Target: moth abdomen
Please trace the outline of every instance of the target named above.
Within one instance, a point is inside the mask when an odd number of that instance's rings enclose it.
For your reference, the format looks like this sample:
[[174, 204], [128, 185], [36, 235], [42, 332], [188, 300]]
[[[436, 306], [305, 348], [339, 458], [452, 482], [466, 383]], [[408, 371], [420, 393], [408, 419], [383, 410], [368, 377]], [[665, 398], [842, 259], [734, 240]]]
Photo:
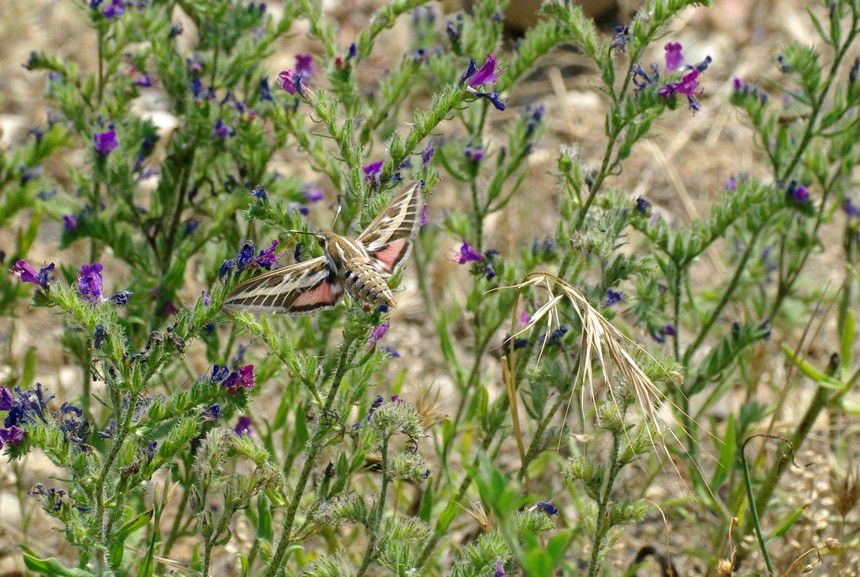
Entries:
[[371, 267], [368, 263], [360, 262], [351, 262], [343, 275], [343, 282], [353, 296], [362, 301], [376, 305], [394, 306], [393, 295], [384, 277]]

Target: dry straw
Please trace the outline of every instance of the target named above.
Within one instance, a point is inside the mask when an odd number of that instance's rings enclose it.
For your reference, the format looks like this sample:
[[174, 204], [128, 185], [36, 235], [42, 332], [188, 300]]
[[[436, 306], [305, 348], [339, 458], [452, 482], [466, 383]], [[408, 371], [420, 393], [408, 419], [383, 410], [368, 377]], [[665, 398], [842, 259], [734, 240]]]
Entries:
[[[541, 344], [542, 355], [551, 327], [560, 325], [558, 307], [565, 300], [569, 302], [581, 321], [580, 356], [575, 382], [580, 385], [581, 407], [584, 416], [584, 409], [588, 396], [597, 407], [597, 397], [595, 393], [593, 365], [596, 360], [604, 376], [607, 392], [617, 405], [617, 383], [613, 382], [612, 373], [607, 365], [608, 361], [635, 396], [638, 404], [651, 430], [661, 437], [663, 430], [658, 414], [658, 410], [665, 396], [638, 365], [625, 348], [625, 343], [631, 343], [642, 350], [613, 325], [573, 286], [556, 276], [545, 272], [537, 272], [527, 275], [521, 283], [504, 288], [517, 290], [511, 322], [511, 342], [515, 337], [531, 330], [540, 323], [545, 322], [548, 330]], [[514, 348], [510, 346], [503, 364], [503, 373], [512, 414], [513, 426], [521, 456], [526, 456], [518, 417], [516, 355]], [[523, 290], [534, 287], [545, 289], [549, 297], [546, 303], [533, 313], [525, 326], [516, 332], [517, 315]], [[564, 415], [567, 416], [573, 396]]]

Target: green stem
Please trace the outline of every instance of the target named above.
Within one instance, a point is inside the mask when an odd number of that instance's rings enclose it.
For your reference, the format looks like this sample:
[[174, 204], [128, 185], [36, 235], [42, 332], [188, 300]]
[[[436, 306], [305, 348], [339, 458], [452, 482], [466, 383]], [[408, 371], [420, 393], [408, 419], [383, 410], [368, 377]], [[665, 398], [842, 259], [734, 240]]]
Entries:
[[368, 528], [369, 536], [369, 541], [360, 567], [356, 577], [363, 577], [369, 566], [376, 554], [376, 548], [379, 536], [379, 531], [386, 501], [387, 493], [390, 482], [389, 451], [389, 437], [384, 437], [382, 445], [382, 483], [379, 498], [371, 518], [371, 522]]
[[307, 456], [282, 526], [282, 532], [274, 554], [265, 573], [265, 577], [274, 577], [278, 570], [282, 567], [288, 546], [293, 542], [291, 532], [299, 506], [311, 473], [323, 444], [322, 442], [326, 435], [327, 429], [323, 424], [324, 418], [330, 411], [346, 371], [348, 361], [354, 338], [343, 341], [341, 352], [332, 382], [321, 413], [322, 416], [312, 437], [308, 449]]
[[596, 577], [599, 563], [600, 551], [604, 540], [611, 526], [608, 513], [608, 508], [611, 502], [612, 493], [615, 481], [621, 468], [621, 464], [618, 457], [622, 438], [622, 434], [613, 432], [613, 439], [605, 487], [598, 504], [597, 520], [595, 533], [592, 544], [592, 554], [589, 566], [588, 577]]
[[761, 550], [770, 575], [774, 575], [774, 570], [761, 529], [756, 500], [753, 492], [748, 463], [745, 456], [746, 443], [751, 439], [749, 437], [742, 445], [739, 454], [743, 475], [744, 484], [746, 489], [748, 501], [750, 504], [750, 515], [747, 522], [752, 524], [755, 530], [760, 550]]

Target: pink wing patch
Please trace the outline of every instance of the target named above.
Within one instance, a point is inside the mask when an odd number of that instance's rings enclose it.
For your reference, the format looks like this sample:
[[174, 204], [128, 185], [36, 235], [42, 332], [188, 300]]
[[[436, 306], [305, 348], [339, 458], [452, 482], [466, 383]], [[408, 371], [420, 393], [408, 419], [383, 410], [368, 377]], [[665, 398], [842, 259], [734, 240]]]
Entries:
[[335, 304], [343, 292], [339, 284], [327, 279], [302, 294], [295, 299], [289, 309], [297, 312], [304, 311], [331, 306]]
[[379, 263], [384, 272], [392, 272], [396, 265], [402, 257], [407, 247], [407, 239], [401, 239], [392, 242], [372, 255]]

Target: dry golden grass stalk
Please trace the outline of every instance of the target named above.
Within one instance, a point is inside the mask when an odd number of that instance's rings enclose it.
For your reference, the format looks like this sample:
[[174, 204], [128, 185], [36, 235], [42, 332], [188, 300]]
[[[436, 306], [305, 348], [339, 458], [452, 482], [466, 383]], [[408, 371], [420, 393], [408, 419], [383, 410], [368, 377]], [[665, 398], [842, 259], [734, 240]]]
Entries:
[[[662, 434], [663, 427], [659, 419], [658, 410], [665, 397], [625, 349], [625, 342], [640, 348], [609, 322], [574, 286], [556, 276], [546, 272], [536, 272], [527, 275], [521, 283], [505, 288], [516, 289], [517, 293], [513, 308], [510, 333], [512, 339], [534, 328], [538, 323], [545, 322], [548, 329], [559, 324], [558, 306], [564, 301], [569, 302], [581, 321], [580, 358], [576, 381], [580, 388], [581, 401], [580, 405], [584, 415], [586, 396], [590, 396], [593, 405], [597, 406], [597, 397], [595, 393], [593, 364], [596, 359], [603, 375], [608, 393], [615, 402], [617, 389], [610, 366], [616, 370], [621, 379], [631, 389], [650, 429]], [[511, 346], [503, 360], [503, 373], [510, 405], [514, 432], [522, 458], [525, 452], [519, 420], [516, 374], [516, 352]], [[547, 302], [536, 311], [525, 326], [516, 331], [517, 315], [523, 290], [532, 287], [543, 288], [549, 295]], [[541, 344], [541, 355], [546, 342], [546, 337]], [[565, 417], [569, 411], [569, 402]]]

